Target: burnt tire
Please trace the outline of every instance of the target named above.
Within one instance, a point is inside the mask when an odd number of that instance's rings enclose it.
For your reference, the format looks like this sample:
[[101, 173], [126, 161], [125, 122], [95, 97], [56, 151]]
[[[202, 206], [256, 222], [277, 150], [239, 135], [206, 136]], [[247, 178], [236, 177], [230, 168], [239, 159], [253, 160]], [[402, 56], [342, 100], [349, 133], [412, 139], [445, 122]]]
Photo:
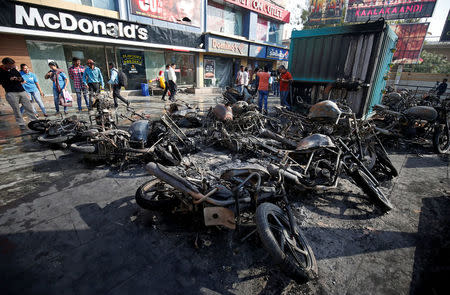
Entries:
[[55, 144], [62, 143], [66, 142], [70, 140], [75, 136], [71, 135], [67, 135], [54, 136], [48, 136], [46, 133], [45, 135], [39, 136], [37, 139], [39, 142], [51, 144]]
[[436, 127], [433, 136], [433, 147], [435, 152], [439, 154], [444, 154], [450, 151], [450, 131], [447, 126], [443, 125], [441, 125]]
[[275, 264], [280, 266], [285, 273], [296, 280], [304, 282], [313, 279], [317, 274], [317, 263], [313, 252], [308, 242], [296, 225], [296, 232], [299, 234], [294, 237], [296, 247], [303, 252], [297, 250], [290, 244], [286, 240], [286, 232], [291, 232], [288, 217], [282, 209], [271, 203], [262, 203], [256, 210], [255, 220], [258, 233], [264, 247], [269, 253]]
[[382, 206], [382, 208], [386, 211], [393, 209], [393, 205], [389, 200], [374, 182], [370, 178], [365, 172], [360, 169], [357, 169], [349, 174], [355, 182], [362, 190], [366, 194], [374, 200], [377, 204]]
[[393, 164], [385, 150], [378, 146], [375, 147], [376, 158], [378, 162], [383, 168], [383, 172], [387, 175], [392, 177], [396, 177], [398, 176], [398, 172], [394, 165]]
[[34, 131], [37, 131], [42, 133], [45, 132], [45, 131], [48, 126], [48, 120], [33, 120], [28, 123], [28, 128]]
[[95, 153], [97, 151], [96, 146], [90, 143], [73, 143], [72, 145], [71, 143], [70, 149], [74, 152], [80, 153], [91, 154]]
[[157, 211], [169, 211], [176, 207], [180, 202], [177, 196], [174, 188], [166, 184], [160, 180], [156, 178], [152, 178], [151, 180], [147, 181], [138, 188], [135, 194], [135, 198], [136, 202], [140, 207], [148, 210]]

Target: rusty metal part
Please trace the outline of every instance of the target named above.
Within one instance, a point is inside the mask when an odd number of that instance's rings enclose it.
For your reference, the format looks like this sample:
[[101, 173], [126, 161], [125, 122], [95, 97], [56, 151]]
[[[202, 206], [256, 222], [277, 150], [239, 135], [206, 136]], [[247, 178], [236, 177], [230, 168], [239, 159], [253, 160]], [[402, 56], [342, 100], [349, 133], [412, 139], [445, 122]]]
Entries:
[[337, 104], [332, 101], [328, 100], [326, 100], [315, 104], [311, 107], [308, 116], [311, 119], [333, 119], [333, 120], [337, 119], [341, 116], [342, 112], [337, 105]]
[[316, 134], [303, 138], [297, 145], [296, 151], [301, 151], [319, 148], [326, 147], [330, 148], [334, 148], [336, 147], [335, 145], [329, 136], [321, 134]]
[[204, 221], [206, 226], [214, 226], [219, 225], [224, 226], [230, 229], [236, 229], [235, 216], [233, 211], [227, 208], [221, 207], [205, 207], [204, 210]]
[[262, 179], [266, 179], [270, 178], [270, 174], [267, 169], [259, 165], [254, 164], [256, 165], [252, 166], [249, 166], [240, 168], [228, 169], [223, 172], [220, 178], [226, 180], [231, 180], [236, 177], [241, 176], [247, 176], [252, 173], [259, 173]]
[[213, 112], [216, 118], [221, 121], [233, 120], [233, 113], [231, 107], [223, 105], [224, 104], [218, 104], [213, 108]]

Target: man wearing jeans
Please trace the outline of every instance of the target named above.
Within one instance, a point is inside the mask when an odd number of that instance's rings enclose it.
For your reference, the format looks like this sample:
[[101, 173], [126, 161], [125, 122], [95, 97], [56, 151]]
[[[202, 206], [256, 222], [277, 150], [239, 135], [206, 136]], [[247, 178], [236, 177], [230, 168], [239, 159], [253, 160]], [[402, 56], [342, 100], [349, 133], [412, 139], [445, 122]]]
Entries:
[[119, 107], [118, 106], [117, 99], [118, 98], [122, 101], [128, 106], [130, 105], [129, 101], [124, 98], [120, 93], [121, 87], [123, 85], [119, 85], [119, 80], [118, 71], [115, 67], [114, 63], [109, 63], [110, 75], [110, 79], [108, 82], [112, 87], [113, 92], [113, 96], [115, 108]]
[[261, 71], [257, 73], [257, 77], [259, 78], [259, 87], [258, 85], [259, 99], [258, 105], [261, 113], [263, 112], [263, 102], [264, 104], [264, 109], [267, 114], [267, 104], [269, 89], [269, 81], [270, 75], [268, 71], [268, 67], [266, 66], [265, 65], [263, 73]]
[[[30, 96], [30, 102], [35, 101], [39, 106], [45, 117], [48, 117], [45, 107], [41, 98], [44, 94], [39, 85], [38, 80], [35, 74], [31, 72], [26, 64], [21, 64], [20, 66], [21, 70], [20, 73], [25, 82], [22, 85], [25, 90]], [[32, 105], [34, 113], [38, 116], [33, 104]], [[22, 115], [24, 111], [23, 105], [20, 109]]]
[[69, 75], [70, 79], [74, 81], [74, 86], [77, 98], [78, 112], [82, 112], [82, 96], [84, 96], [85, 103], [87, 108], [89, 109], [89, 105], [87, 93], [87, 89], [84, 84], [83, 81], [83, 76], [85, 69], [85, 67], [81, 65], [81, 61], [79, 58], [75, 57], [72, 60], [72, 65], [68, 70]]
[[89, 109], [92, 109], [92, 97], [96, 94], [100, 93], [100, 89], [104, 87], [104, 82], [102, 74], [99, 68], [95, 66], [95, 62], [91, 59], [88, 59], [87, 62], [88, 67], [85, 70], [83, 74], [83, 82], [86, 87], [88, 87], [89, 93]]
[[236, 76], [236, 88], [240, 94], [242, 94], [245, 82], [244, 71], [244, 66], [241, 65], [239, 70]]
[[292, 80], [292, 76], [282, 64], [279, 68], [280, 74], [281, 72], [280, 79], [280, 83], [279, 81], [280, 87], [280, 100], [281, 106], [285, 106], [288, 110], [292, 109], [287, 100], [289, 93], [289, 85]]
[[35, 114], [32, 107], [29, 97], [27, 93], [23, 88], [22, 83], [24, 80], [20, 74], [16, 69], [15, 62], [13, 59], [7, 57], [2, 60], [2, 64], [0, 67], [0, 83], [5, 90], [6, 94], [6, 99], [10, 105], [14, 113], [16, 121], [18, 124], [21, 130], [26, 130], [25, 123], [19, 109], [20, 109], [20, 104], [22, 104], [30, 120], [35, 120], [36, 118]]

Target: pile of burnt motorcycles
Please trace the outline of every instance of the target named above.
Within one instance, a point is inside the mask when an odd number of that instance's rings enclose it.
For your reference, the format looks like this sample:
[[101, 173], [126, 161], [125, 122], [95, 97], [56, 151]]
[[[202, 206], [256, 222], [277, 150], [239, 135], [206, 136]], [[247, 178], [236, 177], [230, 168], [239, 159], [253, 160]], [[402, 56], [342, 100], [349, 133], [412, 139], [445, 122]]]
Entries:
[[[363, 193], [369, 196], [377, 210], [386, 212], [394, 208], [388, 197], [380, 188], [380, 182], [397, 177], [397, 172], [379, 138], [380, 132], [374, 121], [357, 119], [354, 113], [330, 100], [325, 100], [312, 105], [307, 115], [298, 114], [277, 106], [270, 114], [261, 114], [251, 97], [241, 95], [232, 89], [227, 89], [222, 98], [223, 102], [203, 111], [186, 103], [178, 101], [167, 106], [163, 115], [151, 120], [129, 108], [126, 114], [114, 115], [110, 97], [99, 95], [96, 100], [96, 114], [91, 116], [89, 123], [80, 121], [75, 118], [30, 123], [30, 128], [43, 132], [37, 140], [51, 144], [63, 144], [75, 151], [100, 158], [110, 163], [120, 164], [136, 158], [146, 163], [145, 167], [150, 176], [137, 190], [135, 195], [136, 203], [142, 208], [167, 214], [192, 213], [202, 219], [205, 226], [225, 228], [246, 233], [241, 242], [253, 235], [257, 235], [275, 263], [288, 275], [300, 282], [304, 282], [316, 277], [318, 272], [316, 260], [311, 247], [296, 220], [292, 198], [306, 191], [312, 192], [336, 187], [342, 178], [348, 179], [360, 188]], [[233, 155], [233, 161], [239, 159], [241, 164], [223, 170], [218, 175], [188, 159], [207, 148], [219, 149]], [[118, 117], [132, 122], [128, 130], [117, 128]], [[241, 231], [244, 227], [251, 230]]]
[[372, 108], [376, 113], [373, 119], [376, 125], [376, 130], [384, 140], [395, 139], [398, 143], [398, 139], [408, 142], [418, 142], [425, 143], [431, 140], [434, 152], [440, 154], [447, 154], [450, 150], [450, 97], [439, 97], [432, 91], [417, 98], [411, 91], [405, 90], [395, 91], [389, 87], [381, 105], [376, 105]]

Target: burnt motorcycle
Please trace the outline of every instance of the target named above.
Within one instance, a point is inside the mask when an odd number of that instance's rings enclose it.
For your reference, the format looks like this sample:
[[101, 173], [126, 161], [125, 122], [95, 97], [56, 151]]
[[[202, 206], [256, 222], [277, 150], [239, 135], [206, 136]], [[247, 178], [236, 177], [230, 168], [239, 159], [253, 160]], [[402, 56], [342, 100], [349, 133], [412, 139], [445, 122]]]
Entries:
[[[137, 204], [143, 208], [150, 210], [163, 210], [175, 213], [184, 212], [196, 212], [202, 215], [206, 226], [221, 226], [231, 229], [238, 229], [244, 225], [256, 225], [256, 229], [244, 238], [245, 239], [250, 235], [257, 232], [265, 248], [274, 260], [287, 274], [295, 279], [306, 281], [317, 275], [317, 264], [313, 251], [296, 222], [286, 193], [282, 184], [269, 181], [269, 173], [262, 167], [248, 167], [226, 170], [221, 176], [219, 180], [215, 178], [207, 179], [198, 179], [183, 177], [169, 170], [161, 164], [150, 163], [145, 166], [147, 171], [155, 177], [146, 182], [137, 189], [135, 197]], [[241, 213], [250, 211], [254, 212], [254, 222], [241, 219]], [[274, 201], [278, 201], [279, 206], [275, 205]]]
[[83, 133], [89, 128], [87, 122], [79, 120], [76, 116], [72, 116], [64, 119], [48, 120], [39, 120], [31, 121], [27, 126], [32, 130], [38, 131], [44, 133], [37, 138], [37, 140], [42, 143], [53, 144], [69, 143], [79, 140], [83, 137]]
[[446, 153], [450, 150], [449, 117], [449, 110], [450, 108], [448, 100], [444, 100], [439, 107], [421, 106], [417, 106], [411, 107], [401, 112], [392, 111], [387, 107], [383, 105], [374, 105], [377, 116], [376, 122], [377, 126], [376, 130], [381, 134], [386, 136], [395, 137], [401, 136], [410, 139], [425, 138], [432, 138], [434, 151], [438, 153]]

